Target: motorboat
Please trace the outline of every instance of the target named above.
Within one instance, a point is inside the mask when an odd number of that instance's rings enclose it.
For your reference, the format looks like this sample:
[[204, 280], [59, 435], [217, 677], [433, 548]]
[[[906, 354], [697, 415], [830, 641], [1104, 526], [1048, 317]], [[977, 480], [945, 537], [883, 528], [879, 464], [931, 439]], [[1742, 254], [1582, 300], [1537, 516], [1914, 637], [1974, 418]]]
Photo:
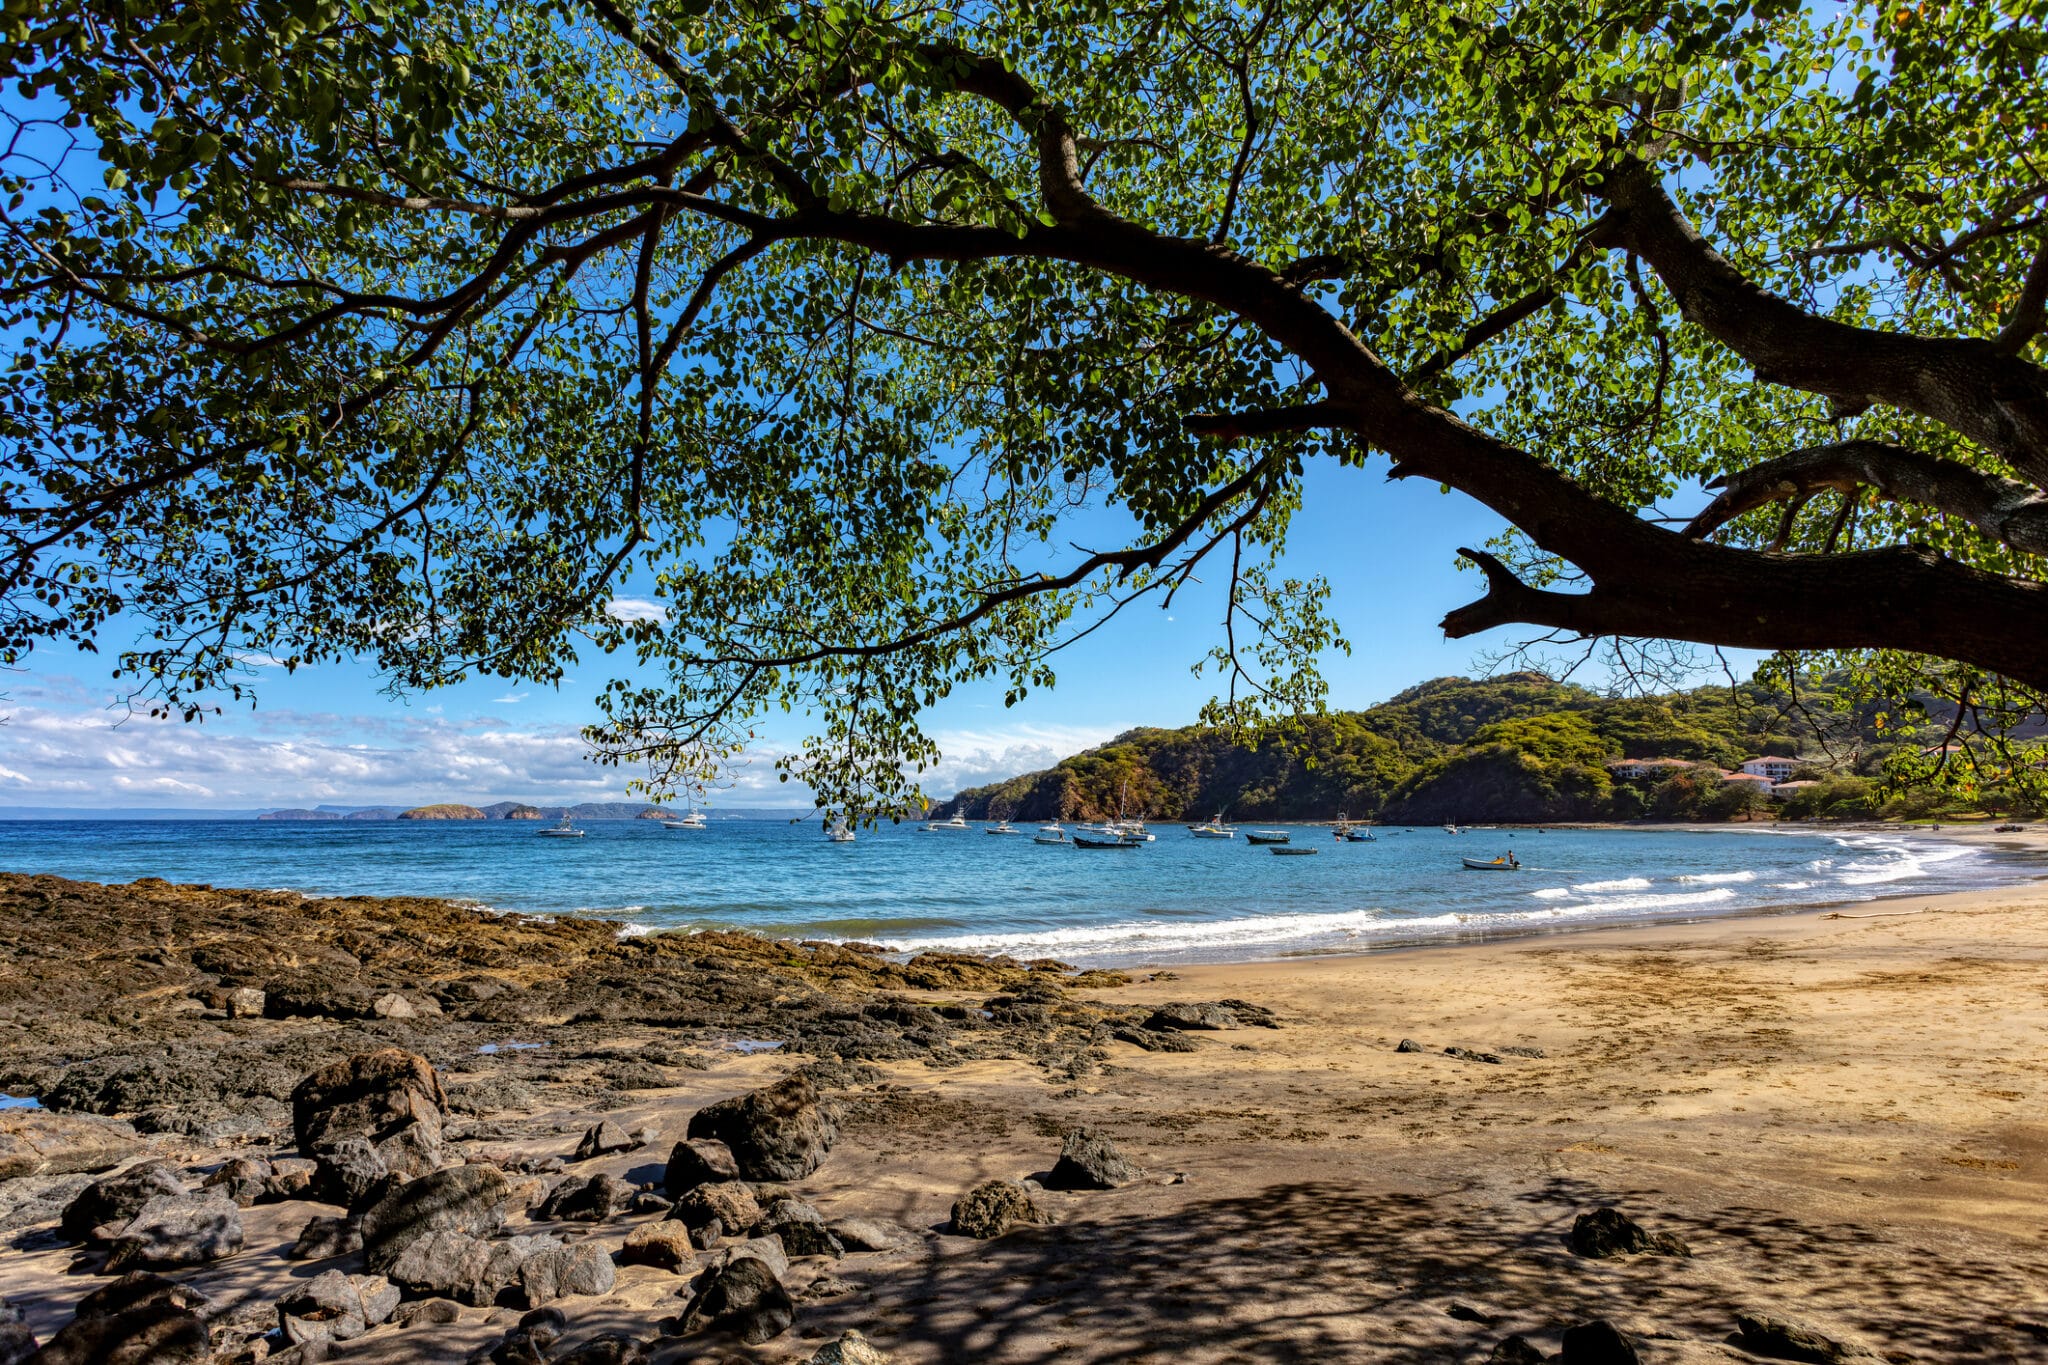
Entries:
[[1455, 835], [1459, 834], [1462, 832], [1455, 823], [1446, 823], [1442, 828], [1445, 833]]
[[827, 841], [837, 843], [849, 843], [854, 842], [856, 837], [855, 832], [842, 816], [835, 819], [825, 835]]
[[1090, 850], [1113, 849], [1133, 849], [1140, 846], [1139, 841], [1116, 837], [1105, 839], [1085, 837], [1077, 833], [1071, 842], [1078, 849]]
[[1190, 837], [1208, 839], [1235, 839], [1236, 830], [1223, 824], [1223, 814], [1219, 813], [1203, 824], [1189, 827]]
[[558, 824], [535, 831], [537, 837], [558, 838], [584, 838], [586, 832], [574, 826], [569, 817], [564, 816]]
[[1377, 842], [1377, 836], [1368, 829], [1354, 829], [1346, 832], [1343, 839], [1348, 842]]
[[1320, 850], [1317, 846], [1308, 845], [1306, 846], [1274, 846], [1269, 850], [1272, 854], [1280, 856], [1311, 856], [1319, 854]]
[[1285, 830], [1250, 830], [1246, 836], [1248, 843], [1255, 845], [1283, 845], [1291, 842], [1291, 834]]
[[1021, 835], [1023, 831], [1012, 825], [1007, 820], [1003, 820], [984, 829], [984, 833], [990, 835]]
[[1468, 858], [1462, 859], [1465, 869], [1472, 870], [1516, 871], [1522, 870], [1522, 865], [1512, 852], [1490, 860], [1483, 860]]
[[929, 821], [922, 828], [924, 832], [953, 831], [966, 831], [971, 828], [963, 814], [957, 812], [946, 821]]
[[1155, 842], [1156, 836], [1146, 829], [1142, 821], [1132, 820], [1120, 820], [1106, 825], [1105, 828], [1119, 837], [1132, 842]]
[[678, 830], [701, 830], [708, 827], [707, 819], [702, 812], [691, 810], [683, 816], [662, 822], [665, 829]]
[[1034, 839], [1036, 844], [1063, 845], [1071, 842], [1064, 828], [1056, 821], [1041, 827]]

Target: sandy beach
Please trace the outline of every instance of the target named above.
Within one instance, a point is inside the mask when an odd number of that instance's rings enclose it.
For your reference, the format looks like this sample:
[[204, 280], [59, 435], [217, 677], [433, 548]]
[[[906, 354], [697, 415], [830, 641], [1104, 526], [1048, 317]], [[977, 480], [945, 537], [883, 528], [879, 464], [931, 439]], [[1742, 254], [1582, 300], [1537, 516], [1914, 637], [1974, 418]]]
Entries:
[[[1650, 1362], [1770, 1359], [1732, 1341], [1739, 1312], [1764, 1313], [1897, 1362], [2048, 1360], [2048, 887], [2037, 885], [1814, 912], [1249, 965], [1182, 967], [1065, 991], [1111, 1020], [1175, 1002], [1243, 1001], [1271, 1010], [1280, 1026], [1188, 1031], [1192, 1051], [1154, 1051], [1097, 1033], [1090, 1061], [990, 1048], [859, 1063], [832, 1093], [840, 1135], [815, 1173], [781, 1187], [830, 1216], [887, 1219], [908, 1233], [896, 1250], [794, 1260], [786, 1276], [798, 1309], [789, 1331], [754, 1346], [715, 1332], [663, 1337], [687, 1273], [623, 1264], [608, 1294], [558, 1299], [569, 1343], [608, 1330], [637, 1337], [653, 1361], [801, 1361], [851, 1327], [897, 1362], [1485, 1361], [1511, 1333], [1552, 1354], [1570, 1325], [1604, 1317]], [[644, 1148], [573, 1166], [647, 1186], [698, 1107], [777, 1080], [802, 1058], [706, 1046], [691, 1067], [592, 1106], [547, 1090], [576, 1071], [517, 1053], [467, 1057], [450, 1085], [493, 1075], [531, 1078], [537, 1103], [452, 1135], [466, 1160], [561, 1157], [600, 1118], [661, 1133]], [[1080, 1125], [1112, 1138], [1146, 1174], [1117, 1190], [1033, 1193], [1053, 1221], [983, 1241], [951, 1233], [952, 1202], [980, 1180], [1041, 1178]], [[305, 1200], [247, 1207], [244, 1251], [173, 1275], [248, 1317], [330, 1264], [282, 1257], [308, 1215], [342, 1210]], [[6, 1298], [45, 1341], [99, 1279], [94, 1259], [37, 1224], [10, 1223], [0, 1268]], [[453, 1322], [386, 1326], [326, 1351], [331, 1361], [458, 1361], [503, 1339], [519, 1311], [465, 1306]], [[1590, 1259], [1567, 1245], [1575, 1217], [1606, 1205], [1689, 1245], [1692, 1255]], [[198, 1178], [232, 1152], [290, 1150], [289, 1134], [258, 1128], [233, 1140], [158, 1133], [147, 1144]], [[614, 1249], [656, 1214], [562, 1227], [520, 1213], [508, 1230], [560, 1232]], [[677, 1034], [623, 1022], [579, 1035], [609, 1057]], [[898, 986], [893, 1001], [985, 1010], [985, 990]], [[296, 1018], [276, 1033], [333, 1026]]]

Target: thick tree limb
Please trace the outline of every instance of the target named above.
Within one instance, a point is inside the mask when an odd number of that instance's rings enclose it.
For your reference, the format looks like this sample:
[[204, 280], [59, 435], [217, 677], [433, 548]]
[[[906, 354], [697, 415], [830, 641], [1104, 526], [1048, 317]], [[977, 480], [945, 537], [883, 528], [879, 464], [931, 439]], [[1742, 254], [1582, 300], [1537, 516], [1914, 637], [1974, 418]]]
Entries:
[[1756, 285], [1713, 249], [1685, 218], [1648, 164], [1632, 161], [1609, 177], [1601, 189], [1615, 210], [1595, 235], [1596, 243], [1633, 252], [1649, 263], [1678, 301], [1686, 318], [1750, 361], [1760, 380], [1829, 396], [1850, 409], [1878, 402], [1928, 416], [2000, 455], [2030, 480], [2048, 488], [2048, 372], [1984, 339], [1918, 337], [1847, 325], [1810, 313]]
[[1705, 538], [1738, 516], [1777, 501], [1804, 498], [1830, 488], [1849, 496], [1867, 486], [1889, 501], [1924, 506], [1966, 521], [1991, 538], [2022, 552], [2048, 554], [2048, 497], [2032, 486], [1890, 443], [1867, 440], [1854, 440], [1792, 452], [1717, 480], [1708, 486], [1722, 488], [1721, 494], [1684, 529], [1686, 537]]

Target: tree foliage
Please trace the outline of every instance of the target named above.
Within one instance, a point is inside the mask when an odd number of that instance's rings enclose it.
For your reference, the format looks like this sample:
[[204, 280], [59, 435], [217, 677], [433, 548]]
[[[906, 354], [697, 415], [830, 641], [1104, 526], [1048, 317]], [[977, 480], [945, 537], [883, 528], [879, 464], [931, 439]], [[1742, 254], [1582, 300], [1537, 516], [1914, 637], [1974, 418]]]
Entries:
[[[1466, 549], [1488, 591], [1444, 622], [1454, 636], [1517, 624], [1564, 633], [1846, 653], [1880, 695], [1901, 696], [1947, 658], [1961, 698], [2029, 714], [2047, 681], [2048, 389], [2039, 361], [2048, 272], [2044, 0], [1805, 9], [1782, 0], [1500, 4], [1485, 0], [1083, 0], [934, 9], [858, 0], [484, 0], [456, 6], [416, 0], [5, 0], [0, 309], [12, 363], [0, 388], [0, 656], [142, 628], [121, 669], [190, 716], [260, 655], [293, 666], [360, 654], [412, 689], [479, 673], [558, 681], [580, 648], [626, 651], [646, 681], [612, 685], [593, 735], [608, 756], [687, 782], [774, 707], [814, 712], [818, 737], [785, 766], [841, 805], [890, 807], [934, 752], [916, 717], [961, 682], [998, 679], [1012, 698], [1053, 683], [1052, 652], [1139, 597], [1169, 598], [1208, 563], [1228, 585], [1214, 720], [1316, 711], [1316, 657], [1341, 644], [1324, 582], [1279, 567], [1307, 463], [1386, 467], [1471, 494], [1511, 527], [1490, 549]], [[1683, 527], [1658, 509], [1700, 478], [1719, 496]], [[624, 583], [651, 584], [659, 613], [609, 610]]]

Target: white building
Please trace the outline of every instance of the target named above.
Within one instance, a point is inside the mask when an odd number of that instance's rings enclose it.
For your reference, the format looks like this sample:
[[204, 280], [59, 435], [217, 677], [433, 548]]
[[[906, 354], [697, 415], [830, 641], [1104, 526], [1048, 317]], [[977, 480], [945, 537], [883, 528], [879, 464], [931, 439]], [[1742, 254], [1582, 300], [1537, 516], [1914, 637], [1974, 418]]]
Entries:
[[1741, 772], [1746, 775], [1763, 778], [1775, 785], [1791, 780], [1793, 773], [1801, 764], [1798, 759], [1776, 756], [1762, 756], [1741, 763]]
[[1701, 766], [1691, 761], [1672, 758], [1636, 758], [1611, 761], [1606, 765], [1612, 775], [1621, 780], [1633, 780], [1651, 776], [1669, 776], [1672, 772]]

